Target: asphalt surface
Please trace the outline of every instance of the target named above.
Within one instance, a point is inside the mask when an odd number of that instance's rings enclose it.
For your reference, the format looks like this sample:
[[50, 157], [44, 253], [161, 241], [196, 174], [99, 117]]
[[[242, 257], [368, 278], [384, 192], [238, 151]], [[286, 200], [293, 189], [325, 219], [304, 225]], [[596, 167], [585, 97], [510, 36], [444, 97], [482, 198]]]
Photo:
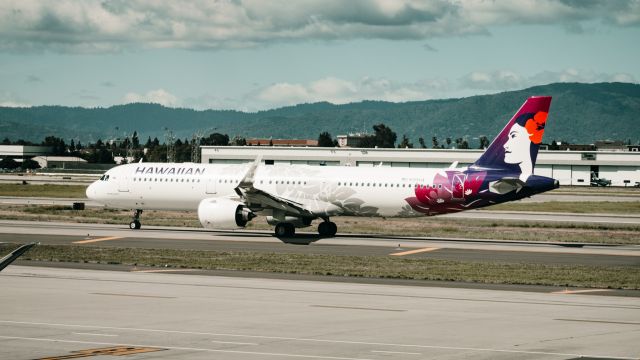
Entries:
[[588, 358], [611, 359], [637, 359], [640, 352], [640, 305], [636, 298], [572, 294], [556, 290], [550, 293], [371, 284], [171, 274], [173, 273], [123, 272], [11, 266], [0, 274], [0, 284], [3, 290], [0, 300], [0, 356], [4, 359], [59, 359], [114, 354], [123, 359], [332, 359], [355, 360], [372, 359], [567, 359]]
[[242, 251], [272, 253], [289, 253], [367, 256], [404, 256], [410, 258], [428, 258], [473, 261], [497, 261], [552, 264], [575, 264], [611, 266], [620, 265], [640, 265], [640, 246], [599, 246], [595, 245], [571, 246], [560, 243], [547, 243], [489, 240], [375, 236], [361, 235], [339, 235], [334, 238], [320, 239], [316, 234], [298, 234], [296, 238], [286, 240], [301, 243], [310, 241], [309, 245], [286, 244], [267, 231], [214, 232], [193, 228], [154, 227], [148, 226], [141, 230], [131, 230], [124, 226], [118, 225], [14, 221], [0, 221], [0, 242], [11, 243], [21, 243], [38, 242], [49, 245], [71, 245], [136, 248], [208, 250], [219, 251]]

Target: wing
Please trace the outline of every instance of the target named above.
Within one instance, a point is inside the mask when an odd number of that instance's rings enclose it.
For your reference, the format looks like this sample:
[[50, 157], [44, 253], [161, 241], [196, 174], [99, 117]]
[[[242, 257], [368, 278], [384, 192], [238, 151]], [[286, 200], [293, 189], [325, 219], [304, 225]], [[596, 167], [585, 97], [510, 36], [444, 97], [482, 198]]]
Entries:
[[262, 156], [258, 156], [252, 164], [243, 178], [234, 190], [251, 210], [273, 209], [280, 210], [288, 214], [295, 216], [302, 216], [313, 217], [314, 215], [311, 211], [305, 208], [303, 204], [272, 194], [254, 187], [254, 179], [257, 168], [262, 160]]
[[0, 271], [1, 271], [19, 257], [34, 246], [40, 243], [29, 243], [31, 244], [26, 244], [21, 246], [15, 250], [13, 251], [8, 255], [0, 259]]

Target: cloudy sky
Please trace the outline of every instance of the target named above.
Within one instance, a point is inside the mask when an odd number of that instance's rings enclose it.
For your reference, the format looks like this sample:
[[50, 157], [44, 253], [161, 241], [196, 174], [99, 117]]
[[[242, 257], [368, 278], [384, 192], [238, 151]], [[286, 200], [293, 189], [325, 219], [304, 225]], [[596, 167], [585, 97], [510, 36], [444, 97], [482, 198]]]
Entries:
[[399, 0], [238, 0], [218, 1], [104, 0], [52, 1], [4, 0], [0, 2], [0, 106], [62, 105], [92, 107], [138, 102], [154, 102], [174, 107], [230, 109], [253, 111], [306, 102], [327, 101], [337, 103], [370, 100], [404, 101], [457, 97], [496, 92], [561, 81], [593, 82], [610, 81], [638, 82], [640, 78], [640, 0], [511, 0], [507, 1]]

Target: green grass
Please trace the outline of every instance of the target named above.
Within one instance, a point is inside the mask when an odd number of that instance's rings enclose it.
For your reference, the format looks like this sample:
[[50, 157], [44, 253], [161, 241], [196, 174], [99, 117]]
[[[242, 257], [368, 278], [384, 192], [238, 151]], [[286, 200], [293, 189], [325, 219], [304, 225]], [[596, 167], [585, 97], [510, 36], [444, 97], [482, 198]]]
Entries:
[[[499, 284], [519, 284], [603, 288], [640, 289], [640, 266], [549, 265], [492, 261], [455, 261], [435, 259], [418, 259], [387, 257], [294, 254], [184, 250], [170, 250], [127, 248], [106, 248], [87, 246], [62, 245], [58, 246], [39, 245], [22, 256], [24, 260], [116, 264], [177, 268], [189, 268], [219, 270], [230, 270], [351, 277], [435, 280]], [[5, 254], [18, 246], [14, 244], [0, 244], [0, 253]]]
[[87, 186], [83, 185], [70, 185], [48, 184], [38, 185], [28, 184], [26, 185], [20, 184], [0, 183], [0, 196], [31, 197], [43, 197], [66, 198], [86, 198], [86, 193], [85, 193]]

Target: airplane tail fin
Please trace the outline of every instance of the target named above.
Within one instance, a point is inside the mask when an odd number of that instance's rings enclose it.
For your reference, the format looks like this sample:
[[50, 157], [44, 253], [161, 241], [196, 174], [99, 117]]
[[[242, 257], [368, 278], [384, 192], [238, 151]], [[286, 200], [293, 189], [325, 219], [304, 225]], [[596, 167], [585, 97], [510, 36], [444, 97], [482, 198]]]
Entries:
[[532, 171], [536, 161], [539, 148], [544, 131], [551, 100], [551, 96], [536, 96], [528, 98], [482, 155], [471, 167], [500, 170], [510, 170], [517, 172]]

